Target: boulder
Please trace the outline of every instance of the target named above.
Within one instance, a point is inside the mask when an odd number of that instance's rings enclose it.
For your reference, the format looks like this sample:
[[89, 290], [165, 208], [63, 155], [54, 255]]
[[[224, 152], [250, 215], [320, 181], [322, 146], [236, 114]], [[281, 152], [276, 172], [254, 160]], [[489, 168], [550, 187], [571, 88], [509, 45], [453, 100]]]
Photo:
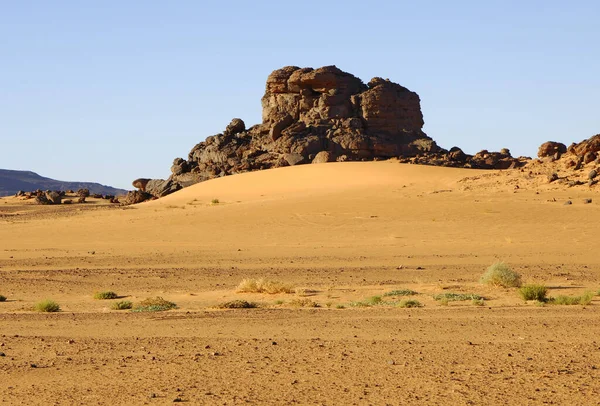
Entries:
[[163, 197], [180, 189], [181, 189], [181, 185], [171, 179], [164, 180], [162, 179], [152, 179], [148, 181], [145, 187], [145, 191], [151, 195], [155, 197]]
[[558, 153], [561, 154], [568, 152], [567, 151], [566, 145], [561, 143], [552, 141], [549, 141], [544, 143], [539, 147], [537, 156], [541, 158], [546, 157], [553, 156]]
[[138, 178], [132, 182], [132, 185], [142, 191], [145, 191], [147, 183], [152, 179], [144, 178]]
[[331, 154], [327, 151], [322, 151], [318, 153], [315, 156], [312, 161], [313, 164], [317, 164], [331, 162]]
[[128, 205], [137, 204], [153, 198], [154, 197], [150, 194], [140, 190], [136, 190], [134, 191], [129, 191], [125, 196], [122, 203], [125, 205]]
[[296, 153], [292, 153], [288, 154], [285, 154], [284, 157], [285, 161], [291, 166], [297, 165], [305, 163], [305, 159], [303, 155]]
[[234, 118], [226, 128], [224, 134], [229, 135], [236, 135], [245, 131], [247, 129], [243, 120], [239, 118]]
[[46, 198], [50, 205], [51, 204], [61, 204], [62, 197], [59, 193], [55, 191], [50, 191], [52, 192], [46, 192], [45, 195]]
[[86, 188], [82, 188], [77, 191], [76, 194], [81, 197], [89, 197], [90, 195], [90, 193], [88, 189]]

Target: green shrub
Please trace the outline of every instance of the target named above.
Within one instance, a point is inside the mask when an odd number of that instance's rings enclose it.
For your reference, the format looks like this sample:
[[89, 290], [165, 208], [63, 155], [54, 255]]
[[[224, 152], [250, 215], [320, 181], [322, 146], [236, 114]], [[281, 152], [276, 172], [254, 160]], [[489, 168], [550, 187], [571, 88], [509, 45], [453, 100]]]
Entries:
[[42, 312], [59, 312], [60, 310], [60, 305], [55, 302], [51, 300], [47, 299], [47, 300], [42, 301], [35, 304], [34, 309], [35, 311]]
[[133, 306], [132, 302], [130, 301], [125, 300], [123, 301], [114, 302], [111, 306], [112, 309], [115, 310], [122, 310], [131, 309]]
[[520, 287], [518, 291], [520, 296], [525, 300], [535, 300], [541, 302], [546, 301], [547, 290], [548, 291], [547, 287], [543, 285], [532, 284], [528, 284]]
[[96, 292], [94, 295], [94, 299], [101, 300], [105, 300], [114, 299], [118, 298], [118, 297], [117, 293], [110, 291], [103, 291], [101, 292]]
[[5, 302], [7, 299], [7, 297], [3, 295], [0, 295], [0, 302]]
[[452, 301], [458, 301], [477, 300], [481, 300], [486, 299], [479, 295], [471, 293], [453, 293], [447, 292], [449, 293], [445, 293], [433, 295], [433, 299], [437, 301], [443, 301], [441, 300]]
[[156, 297], [154, 298], [149, 298], [137, 304], [133, 307], [132, 311], [137, 312], [154, 312], [165, 311], [173, 309], [178, 306], [174, 303], [166, 300], [161, 297]]
[[218, 308], [225, 309], [232, 309], [251, 308], [255, 308], [259, 306], [256, 303], [250, 302], [243, 300], [234, 300], [232, 301], [226, 302], [219, 305], [218, 304]]
[[503, 262], [498, 261], [490, 266], [483, 275], [480, 280], [481, 283], [497, 286], [506, 287], [521, 287], [521, 275], [511, 269], [508, 265]]
[[211, 200], [211, 204], [216, 205], [220, 203], [219, 199], [215, 199], [217, 198]]
[[409, 296], [416, 295], [419, 293], [418, 292], [408, 289], [401, 289], [399, 290], [395, 290], [388, 292], [383, 295], [384, 297], [393, 296]]
[[397, 307], [404, 308], [415, 308], [424, 306], [417, 300], [407, 299], [409, 300], [404, 300], [399, 302], [397, 305]]

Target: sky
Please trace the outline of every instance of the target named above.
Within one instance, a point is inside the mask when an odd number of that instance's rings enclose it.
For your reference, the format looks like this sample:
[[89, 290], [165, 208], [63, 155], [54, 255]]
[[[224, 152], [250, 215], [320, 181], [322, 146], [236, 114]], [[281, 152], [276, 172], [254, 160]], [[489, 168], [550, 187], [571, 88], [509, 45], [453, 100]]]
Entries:
[[267, 77], [273, 70], [290, 65], [316, 68], [331, 64], [368, 82], [373, 76], [387, 78], [419, 93], [425, 122], [424, 131], [445, 149], [458, 146], [468, 153], [509, 148], [514, 156], [535, 156], [540, 143], [550, 140], [571, 144], [600, 133], [600, 1], [509, 0], [467, 1], [353, 1], [200, 1], [106, 0], [99, 2], [56, 0], [0, 0], [0, 168], [30, 170], [58, 180], [90, 181], [131, 189], [131, 181], [138, 177], [168, 178], [173, 158], [186, 157], [191, 148], [206, 137], [223, 131], [232, 118], [241, 117], [248, 127], [261, 122], [261, 103]]

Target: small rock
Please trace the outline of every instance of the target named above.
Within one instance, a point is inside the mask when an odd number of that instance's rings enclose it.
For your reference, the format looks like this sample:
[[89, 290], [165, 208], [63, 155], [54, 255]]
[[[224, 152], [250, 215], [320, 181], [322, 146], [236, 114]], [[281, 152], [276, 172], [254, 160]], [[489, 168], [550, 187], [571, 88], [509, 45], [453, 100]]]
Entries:
[[389, 365], [395, 365], [395, 361], [393, 360], [388, 360], [387, 363]]
[[571, 205], [572, 203], [573, 202], [569, 200], [565, 202], [564, 205]]
[[559, 178], [557, 173], [555, 172], [549, 175], [548, 176], [548, 183], [551, 183], [555, 181]]
[[584, 205], [585, 204], [589, 204], [592, 203], [592, 199], [591, 198], [587, 198], [583, 200]]
[[5, 357], [6, 356], [4, 352], [0, 352], [0, 357]]
[[596, 170], [594, 169], [593, 169], [589, 172], [588, 176], [588, 180], [589, 178], [590, 180], [596, 178], [598, 174]]

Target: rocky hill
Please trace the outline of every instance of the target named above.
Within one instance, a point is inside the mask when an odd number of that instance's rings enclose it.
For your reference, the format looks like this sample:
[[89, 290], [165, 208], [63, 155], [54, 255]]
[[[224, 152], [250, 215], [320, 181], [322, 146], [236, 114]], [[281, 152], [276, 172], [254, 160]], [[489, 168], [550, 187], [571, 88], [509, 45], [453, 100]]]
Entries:
[[138, 193], [131, 202], [150, 196], [160, 197], [187, 186], [213, 178], [242, 172], [294, 165], [340, 161], [359, 161], [398, 158], [426, 164], [493, 169], [523, 166], [524, 160], [512, 158], [508, 149], [495, 153], [483, 151], [471, 157], [455, 146], [449, 151], [439, 147], [422, 129], [424, 122], [418, 94], [389, 80], [376, 77], [365, 84], [358, 78], [333, 66], [328, 66], [317, 69], [288, 66], [273, 72], [268, 76], [265, 93], [262, 99], [262, 123], [248, 128], [242, 119], [234, 118], [222, 133], [207, 138], [193, 147], [186, 158], [176, 158], [171, 168], [172, 174], [169, 179], [138, 179], [132, 184], [150, 195]]
[[13, 195], [20, 191], [47, 190], [60, 191], [84, 189], [88, 189], [92, 194], [102, 194], [115, 195], [124, 194], [128, 191], [125, 190], [90, 182], [66, 182], [43, 177], [31, 171], [24, 171], [0, 169], [0, 196], [6, 196]]

